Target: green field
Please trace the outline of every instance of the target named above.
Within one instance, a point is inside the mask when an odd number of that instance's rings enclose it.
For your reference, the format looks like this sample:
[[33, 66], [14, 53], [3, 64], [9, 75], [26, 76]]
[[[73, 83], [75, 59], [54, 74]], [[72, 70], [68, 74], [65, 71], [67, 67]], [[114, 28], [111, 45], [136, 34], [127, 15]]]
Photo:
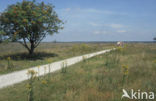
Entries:
[[[122, 91], [123, 88], [128, 90], [132, 89], [144, 91], [152, 91], [156, 93], [156, 55], [156, 44], [148, 43], [149, 44], [142, 43], [138, 43], [134, 44], [130, 43], [126, 44], [124, 48], [119, 48], [109, 53], [94, 57], [90, 59], [81, 62], [67, 68], [67, 72], [61, 74], [61, 70], [51, 74], [43, 77], [35, 78], [33, 82], [33, 95], [34, 101], [121, 101]], [[28, 95], [28, 88], [25, 86], [29, 83], [26, 80], [25, 82], [9, 87], [0, 90], [0, 101], [27, 101]], [[122, 101], [133, 101], [125, 98]], [[63, 54], [68, 53], [66, 49], [65, 53], [59, 52]], [[102, 44], [108, 46], [110, 45]], [[58, 50], [63, 51], [59, 49], [59, 47]], [[66, 48], [68, 47], [63, 47]]]
[[[12, 43], [6, 44], [8, 43], [2, 43], [4, 44], [0, 44], [0, 74], [5, 73], [11, 72], [16, 70], [20, 70], [22, 69], [45, 64], [56, 61], [64, 59], [71, 57], [80, 55], [93, 52], [110, 48], [114, 47], [114, 44], [93, 43], [88, 44], [78, 43], [42, 43], [36, 48], [34, 56], [28, 56], [28, 53], [26, 49], [21, 45], [17, 43]], [[9, 66], [8, 65], [8, 57], [12, 58], [9, 61]], [[11, 67], [9, 68], [7, 67]]]

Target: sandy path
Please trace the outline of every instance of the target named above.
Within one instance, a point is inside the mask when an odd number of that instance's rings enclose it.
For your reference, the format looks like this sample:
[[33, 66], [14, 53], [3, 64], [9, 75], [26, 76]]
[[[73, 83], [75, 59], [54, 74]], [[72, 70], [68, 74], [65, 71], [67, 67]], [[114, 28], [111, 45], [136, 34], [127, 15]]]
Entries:
[[[28, 79], [27, 71], [30, 70], [30, 69], [36, 71], [37, 73], [39, 69], [39, 74], [38, 72], [37, 76], [41, 76], [45, 74], [48, 74], [49, 72], [49, 69], [51, 73], [52, 72], [54, 72], [61, 69], [63, 62], [66, 62], [67, 64], [67, 66], [69, 66], [73, 64], [77, 63], [83, 60], [84, 56], [87, 60], [87, 58], [90, 58], [94, 56], [108, 52], [112, 50], [113, 49], [108, 49], [106, 50], [100, 51], [93, 53], [87, 54], [80, 56], [74, 57], [60, 61], [51, 63], [52, 64], [43, 65], [39, 67], [41, 68], [35, 67], [33, 67], [31, 68], [18, 71], [17, 71], [10, 73], [2, 75], [0, 75], [0, 88], [1, 88], [13, 85], [21, 82]], [[50, 69], [49, 68], [50, 66]]]

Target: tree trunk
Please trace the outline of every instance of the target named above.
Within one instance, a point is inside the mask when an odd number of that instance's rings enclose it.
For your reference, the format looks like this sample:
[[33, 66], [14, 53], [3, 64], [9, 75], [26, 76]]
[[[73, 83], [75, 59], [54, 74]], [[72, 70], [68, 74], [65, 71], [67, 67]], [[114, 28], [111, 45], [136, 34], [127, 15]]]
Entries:
[[34, 53], [34, 48], [31, 48], [29, 51], [29, 55], [33, 55]]
[[31, 46], [29, 51], [29, 55], [33, 55], [34, 53], [35, 45], [34, 47], [34, 42], [31, 42]]

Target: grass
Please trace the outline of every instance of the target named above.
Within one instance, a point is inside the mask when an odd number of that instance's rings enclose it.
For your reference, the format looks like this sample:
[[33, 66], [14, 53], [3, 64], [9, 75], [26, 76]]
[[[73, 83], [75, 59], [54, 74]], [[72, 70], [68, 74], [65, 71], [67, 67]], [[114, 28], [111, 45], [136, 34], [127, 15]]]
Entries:
[[[121, 101], [122, 90], [123, 88], [128, 90], [129, 89], [135, 89], [136, 91], [139, 89], [142, 91], [152, 91], [156, 93], [156, 78], [155, 80], [156, 74], [156, 44], [143, 44], [127, 44], [125, 48], [120, 49], [98, 56], [92, 58], [81, 62], [67, 68], [66, 73], [61, 73], [61, 70], [46, 76], [40, 78], [33, 81], [33, 94], [34, 101]], [[28, 81], [26, 81], [19, 84], [9, 87], [0, 90], [1, 95], [0, 96], [0, 101], [27, 101], [27, 88], [25, 87]], [[123, 67], [127, 65], [128, 72], [124, 81], [123, 80], [124, 72]], [[132, 101], [125, 98], [122, 101]]]
[[[17, 43], [8, 43], [10, 44], [2, 43], [4, 44], [0, 44], [0, 74], [2, 74], [10, 72], [17, 70], [19, 70], [31, 67], [45, 64], [56, 61], [64, 59], [75, 56], [84, 54], [101, 50], [109, 48], [111, 48], [115, 45], [113, 44], [93, 43], [88, 44], [74, 43], [41, 43], [37, 49], [36, 48], [35, 53], [34, 55], [30, 57], [27, 52], [27, 51], [24, 47]], [[12, 58], [8, 61], [8, 57]], [[9, 63], [9, 67], [8, 65]]]

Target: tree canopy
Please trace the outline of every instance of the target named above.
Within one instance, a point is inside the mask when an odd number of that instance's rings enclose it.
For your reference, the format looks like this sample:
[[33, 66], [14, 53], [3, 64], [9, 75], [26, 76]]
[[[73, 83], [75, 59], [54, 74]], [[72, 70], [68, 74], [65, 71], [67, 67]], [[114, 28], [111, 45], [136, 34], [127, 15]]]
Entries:
[[[15, 4], [8, 6], [8, 7], [5, 11], [0, 14], [0, 38], [2, 39], [6, 39], [9, 41], [15, 41], [21, 43], [29, 52], [29, 54], [33, 54], [34, 50], [46, 36], [47, 35], [53, 35], [54, 33], [58, 33], [59, 29], [63, 29], [62, 24], [63, 26], [63, 22], [58, 18], [58, 16], [54, 10], [54, 6], [50, 4], [45, 4], [44, 2], [38, 3], [34, 1], [27, 1], [23, 0], [22, 2], [18, 2]], [[31, 44], [28, 44], [29, 43]]]

